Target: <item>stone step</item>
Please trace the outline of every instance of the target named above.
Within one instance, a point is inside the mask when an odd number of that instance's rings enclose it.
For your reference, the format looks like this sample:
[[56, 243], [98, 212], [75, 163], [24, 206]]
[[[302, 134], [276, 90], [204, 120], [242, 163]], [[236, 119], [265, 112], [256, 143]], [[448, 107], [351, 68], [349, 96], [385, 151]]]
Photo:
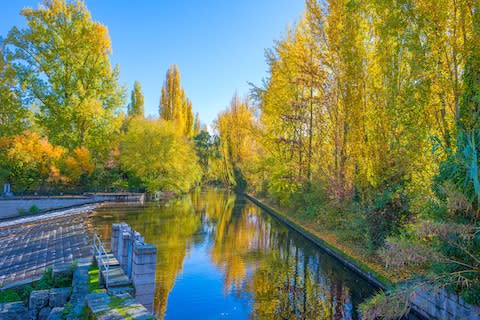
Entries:
[[103, 270], [101, 271], [102, 275], [102, 277], [106, 282], [107, 276], [108, 273], [108, 284], [109, 288], [116, 287], [124, 287], [128, 286], [132, 284], [131, 280], [126, 276], [121, 267], [117, 266], [114, 266], [109, 268], [107, 272], [107, 270]]
[[111, 296], [106, 293], [92, 293], [86, 296], [86, 303], [90, 311], [98, 320], [117, 319], [126, 319], [139, 320], [156, 319], [152, 315], [143, 305], [136, 303], [130, 294], [126, 293], [120, 294], [117, 296]]
[[125, 287], [112, 287], [108, 288], [107, 293], [114, 296], [119, 296], [126, 293], [132, 295], [132, 297], [134, 293], [134, 289], [133, 286], [129, 286]]
[[108, 253], [107, 255], [101, 255], [103, 256], [97, 255], [95, 258], [98, 266], [100, 266], [104, 264], [111, 266], [118, 266], [120, 265], [118, 260], [116, 258], [112, 253]]

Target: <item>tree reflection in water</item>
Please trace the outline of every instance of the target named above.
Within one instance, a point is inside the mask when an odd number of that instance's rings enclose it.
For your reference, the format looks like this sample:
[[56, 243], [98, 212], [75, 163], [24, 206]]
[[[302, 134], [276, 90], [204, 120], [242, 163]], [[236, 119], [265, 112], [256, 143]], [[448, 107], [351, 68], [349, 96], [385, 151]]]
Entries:
[[[142, 207], [128, 207], [124, 205], [116, 208], [101, 208], [93, 218], [97, 221], [93, 224], [101, 231], [104, 239], [109, 239], [110, 223], [125, 221], [145, 236], [146, 241], [155, 244], [158, 250], [155, 312], [162, 319], [165, 315], [168, 308], [181, 308], [186, 306], [170, 305], [167, 309], [168, 298], [177, 277], [181, 273], [185, 258], [196, 244], [207, 244], [211, 262], [223, 275], [223, 295], [230, 295], [239, 301], [250, 306], [250, 317], [254, 319], [358, 319], [359, 315], [356, 307], [366, 298], [374, 293], [374, 289], [364, 281], [345, 269], [342, 265], [295, 232], [290, 230], [244, 198], [223, 190], [207, 189], [161, 204], [147, 204]], [[201, 317], [202, 310], [192, 310], [192, 314]]]

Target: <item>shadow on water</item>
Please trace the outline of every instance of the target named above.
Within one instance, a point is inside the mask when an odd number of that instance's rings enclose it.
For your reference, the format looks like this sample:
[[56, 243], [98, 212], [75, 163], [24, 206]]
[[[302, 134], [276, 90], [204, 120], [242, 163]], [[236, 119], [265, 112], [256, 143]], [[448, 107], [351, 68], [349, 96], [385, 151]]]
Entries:
[[219, 189], [207, 189], [161, 204], [148, 202], [143, 206], [122, 205], [100, 208], [93, 217], [93, 225], [106, 241], [110, 238], [111, 223], [125, 221], [145, 236], [145, 240], [158, 246], [155, 304], [155, 312], [160, 318], [173, 319], [328, 319], [359, 319], [358, 305], [375, 292], [374, 288], [302, 236], [279, 222], [242, 196]]

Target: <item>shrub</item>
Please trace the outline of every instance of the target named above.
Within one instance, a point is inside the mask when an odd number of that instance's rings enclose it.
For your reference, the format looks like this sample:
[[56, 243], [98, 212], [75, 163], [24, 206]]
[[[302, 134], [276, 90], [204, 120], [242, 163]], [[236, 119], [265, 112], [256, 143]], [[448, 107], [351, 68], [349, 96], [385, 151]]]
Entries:
[[31, 214], [35, 214], [40, 212], [40, 211], [39, 207], [34, 204], [29, 208], [29, 213]]
[[53, 282], [54, 284], [53, 277], [53, 273], [51, 268], [47, 268], [42, 276], [42, 278], [36, 283], [35, 288], [40, 290], [49, 289], [53, 287]]
[[21, 299], [24, 301], [28, 300], [29, 297], [31, 293], [34, 289], [32, 286], [26, 285], [23, 289], [20, 295]]

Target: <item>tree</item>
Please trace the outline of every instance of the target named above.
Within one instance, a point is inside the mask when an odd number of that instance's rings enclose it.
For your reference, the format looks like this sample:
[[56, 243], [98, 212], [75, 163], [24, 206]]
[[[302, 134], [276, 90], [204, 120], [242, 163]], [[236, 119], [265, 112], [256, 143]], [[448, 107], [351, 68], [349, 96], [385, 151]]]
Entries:
[[160, 118], [166, 120], [170, 120], [176, 123], [178, 131], [185, 136], [190, 137], [193, 135], [194, 125], [194, 118], [192, 110], [192, 103], [187, 97], [181, 85], [180, 72], [177, 65], [171, 65], [166, 74], [166, 79], [162, 87], [160, 104], [159, 109]]
[[26, 131], [23, 134], [15, 136], [12, 140], [7, 152], [8, 161], [7, 165], [11, 167], [9, 180], [13, 183], [14, 190], [22, 192], [25, 191], [48, 191], [49, 186], [53, 186], [65, 182], [65, 178], [60, 171], [60, 165], [62, 158], [65, 153], [65, 149], [59, 146], [55, 146], [50, 143], [47, 138], [43, 137], [33, 132]]
[[133, 116], [139, 116], [144, 117], [144, 97], [142, 91], [141, 85], [139, 81], [135, 81], [133, 91], [132, 89], [131, 96], [131, 101], [128, 107], [128, 115], [132, 117]]
[[23, 131], [27, 124], [28, 111], [22, 106], [20, 98], [20, 93], [18, 89], [18, 85], [15, 71], [11, 63], [7, 59], [4, 53], [4, 44], [2, 39], [0, 37], [0, 137], [13, 136]]
[[86, 179], [93, 173], [94, 169], [94, 164], [91, 158], [89, 150], [84, 147], [80, 147], [72, 151], [63, 161], [63, 166], [62, 170], [66, 178], [68, 184], [76, 186], [80, 185], [84, 186], [87, 185]]
[[135, 118], [130, 121], [128, 129], [122, 141], [121, 147], [120, 162], [124, 169], [134, 174], [140, 178], [149, 192], [162, 191], [170, 191], [180, 193], [189, 191], [201, 178], [201, 171], [192, 143], [177, 131], [174, 122], [163, 120], [149, 120], [141, 118]]
[[196, 136], [201, 133], [202, 127], [201, 129], [201, 125], [200, 118], [198, 112], [195, 115], [193, 127], [193, 136]]
[[27, 28], [22, 30], [15, 27], [10, 31], [7, 40], [16, 70], [19, 83], [25, 90], [23, 102], [39, 108], [37, 115], [37, 123], [45, 129], [51, 142], [72, 150], [83, 145], [96, 153], [104, 153], [108, 150], [110, 137], [117, 133], [121, 123], [115, 120], [123, 101], [123, 90], [118, 84], [118, 68], [112, 69], [110, 62], [111, 45], [107, 27], [93, 20], [84, 3], [80, 1], [68, 3], [64, 0], [52, 0], [37, 9], [27, 8], [20, 13], [26, 18]]
[[225, 183], [240, 189], [246, 188], [246, 179], [250, 180], [254, 185], [253, 173], [256, 169], [257, 157], [261, 155], [259, 151], [259, 146], [255, 139], [255, 120], [253, 108], [249, 105], [247, 100], [242, 100], [235, 94], [232, 99], [228, 109], [219, 114], [215, 122], [215, 127], [218, 133], [220, 140], [220, 152], [222, 157], [224, 181]]

